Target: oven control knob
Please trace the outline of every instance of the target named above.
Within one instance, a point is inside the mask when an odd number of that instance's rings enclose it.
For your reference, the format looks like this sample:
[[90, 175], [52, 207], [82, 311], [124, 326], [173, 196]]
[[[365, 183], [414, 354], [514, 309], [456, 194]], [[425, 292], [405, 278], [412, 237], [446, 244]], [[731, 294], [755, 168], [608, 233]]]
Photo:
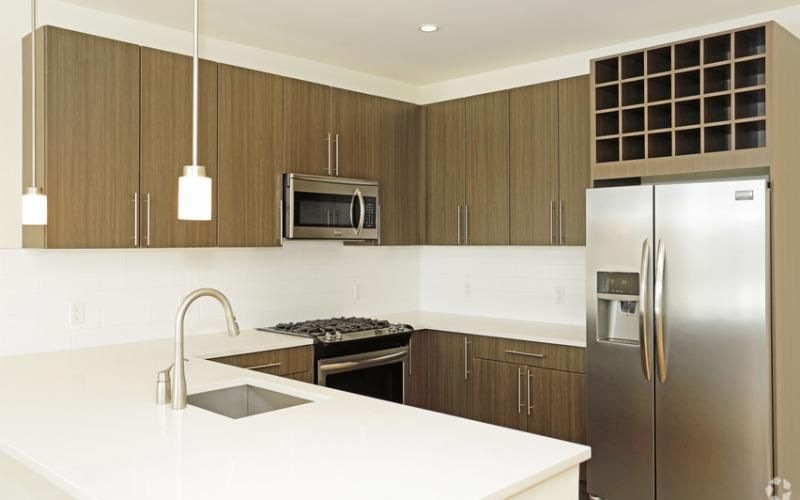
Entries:
[[335, 340], [342, 340], [342, 333], [337, 331], [334, 336]]
[[330, 341], [333, 340], [333, 336], [330, 332], [326, 332], [324, 338], [326, 341]]

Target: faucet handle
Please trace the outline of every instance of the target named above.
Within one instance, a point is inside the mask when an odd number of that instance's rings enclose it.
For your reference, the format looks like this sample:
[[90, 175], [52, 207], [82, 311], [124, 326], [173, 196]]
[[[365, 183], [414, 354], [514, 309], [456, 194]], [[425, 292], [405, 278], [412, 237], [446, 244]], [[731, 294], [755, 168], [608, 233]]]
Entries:
[[[170, 371], [175, 367], [173, 362], [170, 366], [165, 369], [158, 372], [157, 375], [156, 404], [161, 405], [169, 404], [171, 402]], [[190, 361], [184, 357], [185, 363]]]

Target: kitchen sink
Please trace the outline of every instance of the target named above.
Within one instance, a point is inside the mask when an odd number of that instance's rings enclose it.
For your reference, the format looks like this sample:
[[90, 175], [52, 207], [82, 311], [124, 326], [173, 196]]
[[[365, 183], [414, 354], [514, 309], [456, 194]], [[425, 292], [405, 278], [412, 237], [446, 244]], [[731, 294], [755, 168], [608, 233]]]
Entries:
[[187, 399], [188, 404], [231, 418], [236, 419], [283, 409], [311, 402], [297, 397], [246, 384], [189, 395]]

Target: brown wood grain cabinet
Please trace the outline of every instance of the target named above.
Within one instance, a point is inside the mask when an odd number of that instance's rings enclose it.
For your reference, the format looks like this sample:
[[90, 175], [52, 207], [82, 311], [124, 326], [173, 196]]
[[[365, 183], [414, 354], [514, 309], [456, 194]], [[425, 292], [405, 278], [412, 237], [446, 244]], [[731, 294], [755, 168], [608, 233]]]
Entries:
[[590, 81], [588, 75], [559, 80], [559, 225], [559, 244], [575, 246], [585, 246], [586, 189], [591, 188], [590, 121]]
[[530, 398], [529, 402], [530, 408], [527, 421], [527, 430], [534, 433], [577, 443], [586, 443], [585, 428], [585, 375], [576, 373], [532, 367], [526, 367], [525, 374], [528, 379], [525, 384], [524, 390]]
[[[286, 376], [297, 374], [312, 373], [314, 368], [313, 346], [301, 346], [297, 347], [226, 356], [210, 359], [211, 361], [279, 376]], [[299, 375], [297, 379], [305, 377], [307, 375]]]
[[226, 65], [219, 65], [219, 214], [219, 247], [260, 247], [279, 246], [281, 242], [279, 208], [283, 150], [283, 78], [274, 75]]
[[527, 430], [527, 398], [522, 396], [526, 388], [526, 381], [527, 370], [525, 366], [476, 358], [472, 360], [473, 375], [470, 417], [480, 421], [520, 430]]
[[459, 245], [462, 240], [462, 211], [466, 203], [465, 181], [466, 149], [465, 100], [459, 99], [425, 106], [425, 112], [426, 218], [426, 234], [425, 243], [429, 245]]
[[430, 354], [429, 367], [429, 409], [448, 414], [464, 417], [468, 417], [470, 413], [471, 381], [471, 372], [470, 337], [466, 335], [435, 331], [429, 333], [429, 350]]
[[557, 243], [557, 205], [559, 201], [559, 82], [555, 81], [516, 89], [510, 91], [510, 241], [511, 245], [552, 245]]
[[375, 151], [375, 125], [377, 97], [370, 95], [341, 89], [333, 88], [331, 95], [331, 120], [334, 137], [333, 152], [333, 167], [335, 175], [343, 177], [365, 179], [373, 179], [374, 173]]
[[135, 213], [134, 196], [139, 190], [139, 84], [140, 70], [138, 46], [49, 26], [42, 29], [42, 43], [39, 47], [44, 58], [44, 72], [39, 72], [43, 82], [39, 87], [43, 92], [41, 120], [44, 143], [40, 151], [38, 163], [48, 197], [48, 224], [25, 230], [23, 244], [28, 247], [63, 248], [127, 248], [135, 246]]
[[331, 131], [331, 87], [301, 80], [285, 78], [283, 83], [284, 87], [283, 105], [284, 115], [284, 165], [287, 172], [317, 175], [329, 175], [329, 170], [333, 144], [328, 141]]
[[510, 126], [511, 130], [510, 149], [510, 240], [513, 245], [585, 245], [585, 190], [591, 186], [589, 110], [589, 76], [580, 76], [512, 90], [510, 100]]
[[380, 244], [385, 245], [418, 245], [421, 241], [424, 211], [422, 205], [420, 184], [422, 171], [419, 155], [420, 144], [419, 133], [421, 114], [419, 106], [389, 99], [376, 98], [376, 113], [374, 178], [379, 182], [380, 196]]
[[214, 201], [212, 221], [182, 221], [177, 218], [178, 195], [177, 179], [182, 173], [182, 167], [192, 163], [192, 61], [190, 57], [148, 48], [141, 48], [140, 197], [141, 247], [188, 247], [217, 246], [217, 211], [216, 207], [217, 171], [217, 63], [202, 60], [200, 65], [199, 98], [198, 162], [207, 168], [207, 175], [213, 179]]
[[509, 110], [508, 91], [504, 91], [466, 98], [466, 203], [463, 226], [463, 243], [471, 245], [509, 245]]
[[409, 345], [409, 353], [408, 366], [406, 370], [405, 389], [405, 403], [409, 405], [421, 408], [429, 408], [430, 356], [430, 343], [431, 333], [424, 331], [417, 331], [412, 335]]

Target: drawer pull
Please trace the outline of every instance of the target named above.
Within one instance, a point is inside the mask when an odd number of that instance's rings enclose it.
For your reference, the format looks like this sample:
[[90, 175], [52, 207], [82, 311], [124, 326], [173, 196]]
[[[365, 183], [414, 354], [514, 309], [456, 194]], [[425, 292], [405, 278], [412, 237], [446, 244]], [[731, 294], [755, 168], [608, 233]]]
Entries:
[[520, 351], [512, 350], [505, 350], [504, 352], [507, 354], [526, 356], [541, 359], [545, 358], [545, 355], [536, 353], [529, 353]]
[[280, 362], [277, 362], [273, 363], [269, 363], [261, 365], [257, 365], [253, 366], [245, 367], [245, 369], [252, 370], [254, 370], [272, 368], [280, 367], [282, 363]]

